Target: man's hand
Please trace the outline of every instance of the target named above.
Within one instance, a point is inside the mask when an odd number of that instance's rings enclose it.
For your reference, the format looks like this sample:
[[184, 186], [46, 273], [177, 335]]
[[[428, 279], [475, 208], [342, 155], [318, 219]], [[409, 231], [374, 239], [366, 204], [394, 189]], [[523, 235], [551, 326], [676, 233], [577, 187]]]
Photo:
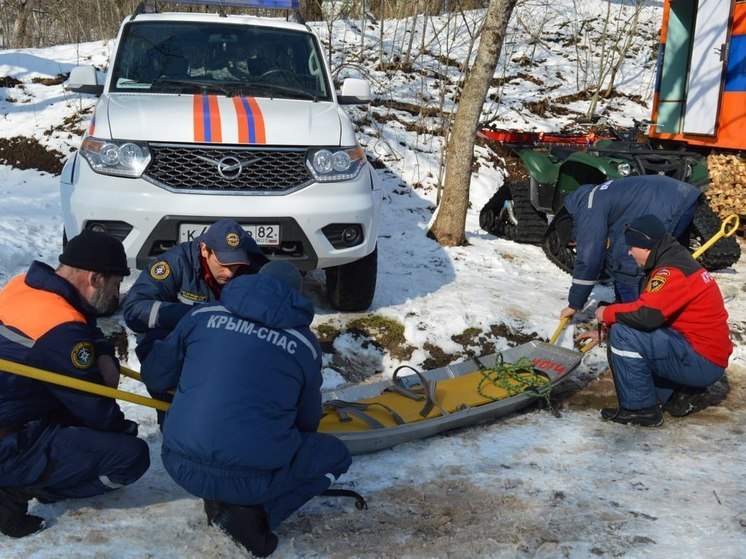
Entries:
[[596, 309], [595, 313], [595, 317], [596, 319], [599, 323], [603, 323], [604, 306], [600, 306]]
[[591, 330], [582, 333], [575, 337], [575, 341], [576, 345], [586, 352], [600, 343], [603, 339], [603, 335], [601, 329]]
[[120, 380], [120, 371], [113, 357], [109, 355], [100, 355], [97, 360], [97, 365], [102, 375], [103, 379], [105, 385], [112, 388], [117, 388]]
[[600, 339], [600, 336], [598, 330], [588, 330], [576, 336], [574, 340], [577, 345], [585, 345], [585, 343], [590, 341], [594, 342], [594, 345], [598, 343]]
[[575, 314], [576, 310], [568, 306], [561, 311], [560, 315], [560, 319], [568, 318], [572, 318]]

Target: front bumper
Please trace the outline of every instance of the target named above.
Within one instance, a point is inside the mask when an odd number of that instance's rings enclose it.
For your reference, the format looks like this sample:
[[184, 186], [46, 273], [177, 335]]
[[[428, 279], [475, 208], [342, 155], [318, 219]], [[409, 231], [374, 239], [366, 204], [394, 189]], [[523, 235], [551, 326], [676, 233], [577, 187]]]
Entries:
[[[338, 266], [358, 260], [374, 251], [378, 235], [382, 197], [379, 178], [368, 164], [354, 180], [336, 183], [315, 183], [285, 195], [193, 193], [171, 192], [144, 180], [108, 176], [95, 173], [84, 159], [75, 154], [67, 161], [61, 177], [60, 190], [65, 232], [69, 239], [94, 223], [116, 223], [111, 232], [121, 238], [127, 255], [129, 266], [142, 269], [157, 258], [159, 254], [178, 243], [179, 223], [209, 223], [224, 218], [234, 219], [243, 224], [279, 224], [281, 228], [280, 246], [276, 247], [262, 247], [269, 257], [291, 260], [300, 270]], [[335, 248], [322, 229], [333, 224], [359, 224], [363, 234], [362, 243], [346, 248]]]

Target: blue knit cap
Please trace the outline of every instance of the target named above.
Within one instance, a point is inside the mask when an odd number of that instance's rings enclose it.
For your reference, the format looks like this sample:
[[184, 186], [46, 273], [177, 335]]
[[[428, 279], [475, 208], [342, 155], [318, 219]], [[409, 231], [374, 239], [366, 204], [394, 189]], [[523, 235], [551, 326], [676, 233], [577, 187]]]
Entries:
[[625, 240], [628, 246], [641, 248], [652, 249], [666, 234], [666, 229], [660, 219], [653, 215], [645, 215], [635, 219], [625, 226], [624, 230]]
[[292, 264], [286, 261], [278, 260], [272, 260], [266, 264], [259, 270], [258, 274], [270, 274], [277, 277], [290, 287], [299, 291], [302, 291], [302, 277], [298, 269]]

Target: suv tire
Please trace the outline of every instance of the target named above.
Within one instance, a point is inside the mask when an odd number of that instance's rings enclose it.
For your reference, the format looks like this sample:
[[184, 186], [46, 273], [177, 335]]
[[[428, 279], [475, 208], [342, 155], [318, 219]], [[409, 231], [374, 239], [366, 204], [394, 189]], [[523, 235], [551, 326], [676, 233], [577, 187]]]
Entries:
[[341, 311], [356, 312], [365, 310], [370, 307], [375, 293], [377, 273], [377, 246], [370, 254], [359, 260], [343, 265], [325, 269], [327, 296], [333, 308]]

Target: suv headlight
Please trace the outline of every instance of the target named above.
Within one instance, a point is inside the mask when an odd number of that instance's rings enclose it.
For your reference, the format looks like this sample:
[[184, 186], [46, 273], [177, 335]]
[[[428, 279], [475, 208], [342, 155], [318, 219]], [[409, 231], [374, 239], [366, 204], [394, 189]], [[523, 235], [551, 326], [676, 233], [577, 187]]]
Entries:
[[366, 161], [363, 148], [358, 145], [352, 148], [326, 148], [309, 151], [306, 164], [313, 177], [319, 182], [345, 181], [355, 178]]
[[131, 177], [140, 177], [151, 160], [150, 151], [146, 144], [137, 142], [109, 140], [104, 140], [89, 136], [82, 142], [80, 153], [89, 163], [94, 171], [101, 174]]

